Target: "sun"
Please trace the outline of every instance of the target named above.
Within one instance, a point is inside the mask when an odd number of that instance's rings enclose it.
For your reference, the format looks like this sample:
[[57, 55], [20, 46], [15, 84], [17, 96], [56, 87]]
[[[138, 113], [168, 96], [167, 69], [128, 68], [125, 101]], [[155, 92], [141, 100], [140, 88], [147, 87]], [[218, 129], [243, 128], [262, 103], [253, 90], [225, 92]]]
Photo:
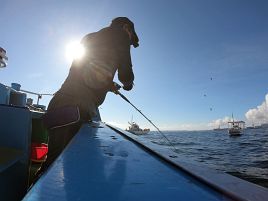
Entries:
[[69, 61], [73, 61], [75, 59], [79, 59], [83, 57], [85, 53], [85, 49], [83, 45], [78, 41], [73, 41], [71, 42], [66, 45], [65, 54], [67, 60]]

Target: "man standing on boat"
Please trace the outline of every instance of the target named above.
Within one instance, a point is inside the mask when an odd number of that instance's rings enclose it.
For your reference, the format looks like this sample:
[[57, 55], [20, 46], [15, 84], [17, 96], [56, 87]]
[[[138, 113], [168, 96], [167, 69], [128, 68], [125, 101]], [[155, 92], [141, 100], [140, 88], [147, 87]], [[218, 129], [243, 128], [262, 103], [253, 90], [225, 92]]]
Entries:
[[69, 74], [65, 81], [49, 103], [48, 110], [44, 120], [45, 124], [49, 129], [49, 148], [48, 157], [44, 167], [48, 167], [62, 151], [79, 129], [83, 122], [91, 120], [96, 114], [97, 109], [103, 102], [108, 91], [115, 91], [119, 89], [114, 85], [113, 80], [115, 74], [118, 69], [118, 78], [123, 85], [123, 89], [129, 91], [133, 88], [134, 75], [132, 69], [130, 50], [132, 44], [135, 48], [139, 46], [139, 40], [134, 28], [134, 24], [127, 17], [118, 17], [113, 20], [110, 26], [103, 29], [97, 32], [88, 34], [82, 39], [81, 43], [85, 48], [86, 52], [83, 58], [74, 60], [70, 69]]

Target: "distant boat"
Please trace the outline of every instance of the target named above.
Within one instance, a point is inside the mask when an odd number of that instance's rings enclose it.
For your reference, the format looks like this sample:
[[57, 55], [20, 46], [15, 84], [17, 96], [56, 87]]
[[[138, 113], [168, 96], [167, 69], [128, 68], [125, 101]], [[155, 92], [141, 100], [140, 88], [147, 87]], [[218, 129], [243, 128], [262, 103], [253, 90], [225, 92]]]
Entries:
[[232, 113], [232, 117], [233, 121], [228, 122], [228, 132], [230, 136], [237, 136], [241, 135], [243, 130], [245, 127], [245, 122], [243, 121], [234, 121], [233, 115]]
[[258, 129], [263, 128], [259, 125], [257, 126], [253, 127], [256, 129]]
[[246, 129], [255, 129], [256, 127], [253, 122], [252, 126], [247, 126]]
[[255, 129], [255, 127], [253, 126], [250, 126], [246, 127], [246, 129]]
[[265, 124], [257, 125], [252, 124], [252, 126], [247, 126], [246, 129], [257, 129], [268, 128], [268, 124], [267, 123], [263, 123]]
[[247, 126], [246, 129], [257, 129], [261, 127], [259, 126], [255, 126], [257, 125], [252, 124], [252, 126]]
[[268, 128], [268, 123], [264, 123], [259, 126], [262, 128]]
[[219, 124], [218, 128], [215, 128], [212, 130], [216, 131], [220, 131], [224, 130], [222, 127], [221, 129]]
[[141, 129], [138, 124], [132, 121], [128, 123], [131, 125], [125, 130], [127, 131], [137, 135], [142, 135], [146, 134], [150, 132], [150, 129]]

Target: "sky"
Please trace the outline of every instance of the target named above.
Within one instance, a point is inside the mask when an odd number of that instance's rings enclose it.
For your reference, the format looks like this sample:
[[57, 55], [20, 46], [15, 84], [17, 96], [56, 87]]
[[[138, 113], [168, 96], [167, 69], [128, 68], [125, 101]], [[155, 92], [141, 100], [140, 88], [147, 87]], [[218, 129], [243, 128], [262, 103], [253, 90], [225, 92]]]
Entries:
[[[108, 26], [113, 18], [120, 16], [129, 17], [135, 24], [135, 28], [140, 40], [140, 47], [131, 49], [133, 68], [135, 75], [135, 85], [132, 91], [121, 91], [125, 96], [162, 130], [204, 130], [226, 125], [233, 113], [235, 120], [244, 120], [249, 126], [268, 122], [268, 0], [179, 0], [175, 1], [157, 0], [138, 0], [134, 1], [126, 0], [48, 0], [44, 1], [30, 0], [1, 0], [0, 15], [0, 47], [6, 48], [9, 59], [8, 67], [0, 70], [0, 82], [10, 86], [12, 82], [20, 83], [23, 89], [40, 93], [53, 93], [58, 90], [68, 74], [71, 62], [66, 56], [66, 46], [73, 41], [80, 41], [83, 36]], [[134, 108], [118, 96], [112, 93], [108, 93], [105, 101], [99, 108], [103, 121], [125, 129], [132, 118], [143, 128], [155, 129]], [[40, 104], [47, 105], [51, 97], [42, 97]]]

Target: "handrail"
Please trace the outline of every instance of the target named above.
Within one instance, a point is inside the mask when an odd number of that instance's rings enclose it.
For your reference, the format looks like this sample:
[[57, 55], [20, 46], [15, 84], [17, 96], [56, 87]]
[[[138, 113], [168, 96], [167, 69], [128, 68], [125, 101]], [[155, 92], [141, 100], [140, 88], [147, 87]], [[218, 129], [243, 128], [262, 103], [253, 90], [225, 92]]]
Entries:
[[43, 97], [41, 96], [54, 96], [54, 94], [46, 93], [38, 93], [25, 90], [21, 89], [19, 91], [14, 89], [12, 87], [4, 85], [6, 87], [12, 91], [17, 92], [21, 91], [22, 92], [29, 93], [27, 94], [37, 95], [38, 96], [37, 103], [38, 104], [39, 104], [39, 100]]

